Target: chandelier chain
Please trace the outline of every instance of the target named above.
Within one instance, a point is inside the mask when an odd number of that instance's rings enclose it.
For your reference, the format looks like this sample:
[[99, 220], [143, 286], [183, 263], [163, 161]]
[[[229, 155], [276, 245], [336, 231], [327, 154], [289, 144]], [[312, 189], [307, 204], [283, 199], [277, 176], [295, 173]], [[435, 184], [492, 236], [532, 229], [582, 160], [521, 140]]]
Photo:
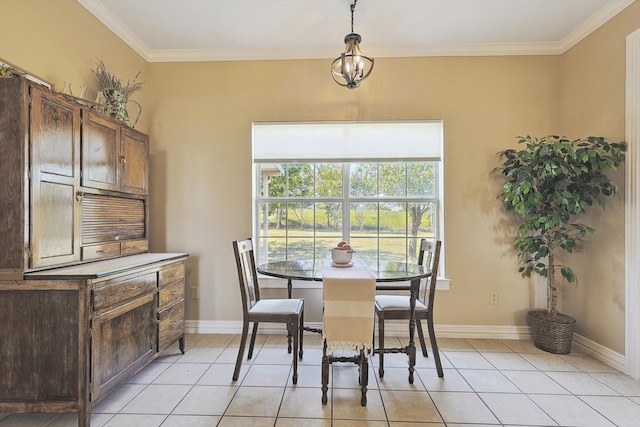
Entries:
[[358, 0], [354, 0], [354, 3], [350, 6], [351, 14], [351, 33], [355, 32], [354, 31], [354, 11]]

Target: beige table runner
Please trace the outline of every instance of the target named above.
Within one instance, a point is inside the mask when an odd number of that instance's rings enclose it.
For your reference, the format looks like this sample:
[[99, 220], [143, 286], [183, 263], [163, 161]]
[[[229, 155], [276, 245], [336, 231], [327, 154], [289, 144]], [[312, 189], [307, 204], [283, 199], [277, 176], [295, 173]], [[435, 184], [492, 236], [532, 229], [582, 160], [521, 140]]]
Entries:
[[347, 351], [358, 351], [363, 348], [368, 349], [372, 346], [374, 319], [374, 304], [376, 283], [374, 274], [364, 262], [356, 258], [352, 267], [333, 267], [329, 259], [324, 260], [322, 273], [324, 309], [323, 322], [323, 335], [330, 353], [338, 350]]

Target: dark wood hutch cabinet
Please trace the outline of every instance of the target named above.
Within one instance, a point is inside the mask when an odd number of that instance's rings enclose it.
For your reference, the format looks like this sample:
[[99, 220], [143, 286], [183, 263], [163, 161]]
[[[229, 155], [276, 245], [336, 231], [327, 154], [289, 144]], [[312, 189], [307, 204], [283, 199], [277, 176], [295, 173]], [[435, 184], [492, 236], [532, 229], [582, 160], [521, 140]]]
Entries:
[[175, 342], [184, 353], [184, 306], [186, 253], [148, 253], [148, 140], [147, 136], [83, 105], [23, 78], [0, 79], [0, 307], [0, 328], [0, 412], [27, 412], [78, 413], [78, 426], [90, 426], [91, 407], [149, 363], [162, 351]]

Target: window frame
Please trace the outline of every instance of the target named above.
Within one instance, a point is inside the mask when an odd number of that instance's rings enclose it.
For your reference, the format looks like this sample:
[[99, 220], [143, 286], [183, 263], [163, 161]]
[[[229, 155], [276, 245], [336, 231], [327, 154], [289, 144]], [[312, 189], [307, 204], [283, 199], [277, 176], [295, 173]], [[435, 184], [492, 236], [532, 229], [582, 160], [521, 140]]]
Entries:
[[[256, 242], [256, 247], [261, 247], [260, 224], [260, 204], [266, 201], [273, 203], [282, 202], [289, 203], [294, 202], [317, 203], [338, 201], [342, 203], [343, 222], [341, 231], [343, 240], [347, 240], [350, 227], [350, 215], [351, 203], [380, 203], [389, 202], [393, 203], [430, 202], [435, 204], [434, 238], [443, 241], [443, 249], [441, 253], [441, 262], [438, 273], [441, 278], [445, 277], [444, 234], [444, 151], [441, 147], [439, 159], [426, 158], [406, 159], [393, 157], [369, 159], [354, 158], [349, 160], [324, 158], [320, 159], [313, 158], [297, 159], [299, 163], [343, 163], [343, 196], [337, 200], [331, 197], [324, 198], [320, 197], [299, 197], [265, 198], [260, 197], [262, 180], [260, 169], [260, 165], [268, 162], [260, 161], [256, 162], [252, 155], [252, 234]], [[435, 197], [424, 198], [403, 196], [402, 198], [390, 197], [371, 197], [353, 196], [348, 194], [349, 170], [350, 163], [361, 163], [368, 162], [377, 163], [398, 162], [402, 161], [427, 161], [436, 163], [435, 184]], [[284, 159], [280, 161], [274, 161], [268, 163], [295, 163], [297, 162]], [[260, 251], [256, 251], [256, 262], [261, 264]], [[398, 126], [402, 126], [405, 122], [395, 122]], [[405, 239], [412, 239], [408, 232]], [[377, 236], [372, 238], [380, 238], [377, 232]], [[336, 125], [335, 121], [329, 123]], [[319, 123], [313, 123], [316, 127]], [[441, 141], [443, 145], [444, 136]], [[442, 122], [438, 121], [442, 127]]]

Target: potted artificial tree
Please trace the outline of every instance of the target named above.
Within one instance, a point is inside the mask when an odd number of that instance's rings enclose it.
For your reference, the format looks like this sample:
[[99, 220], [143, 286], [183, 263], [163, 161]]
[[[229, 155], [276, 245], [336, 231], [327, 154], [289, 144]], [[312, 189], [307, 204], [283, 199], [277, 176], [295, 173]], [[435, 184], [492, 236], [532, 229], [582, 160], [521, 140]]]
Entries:
[[601, 137], [572, 140], [556, 136], [537, 137], [519, 137], [520, 150], [508, 149], [498, 152], [502, 165], [492, 170], [491, 174], [501, 174], [506, 181], [500, 195], [506, 211], [515, 214], [520, 222], [514, 246], [523, 265], [518, 270], [526, 279], [534, 273], [546, 278], [547, 286], [547, 308], [530, 310], [527, 315], [536, 347], [557, 354], [566, 354], [570, 352], [575, 319], [557, 312], [556, 272], [560, 272], [566, 282], [577, 283], [578, 279], [570, 267], [558, 263], [556, 256], [561, 252], [572, 254], [579, 242], [596, 230], [577, 221], [577, 217], [596, 202], [604, 207], [606, 198], [617, 194], [619, 188], [606, 174], [611, 171], [615, 171], [624, 158], [626, 143], [608, 143]]

